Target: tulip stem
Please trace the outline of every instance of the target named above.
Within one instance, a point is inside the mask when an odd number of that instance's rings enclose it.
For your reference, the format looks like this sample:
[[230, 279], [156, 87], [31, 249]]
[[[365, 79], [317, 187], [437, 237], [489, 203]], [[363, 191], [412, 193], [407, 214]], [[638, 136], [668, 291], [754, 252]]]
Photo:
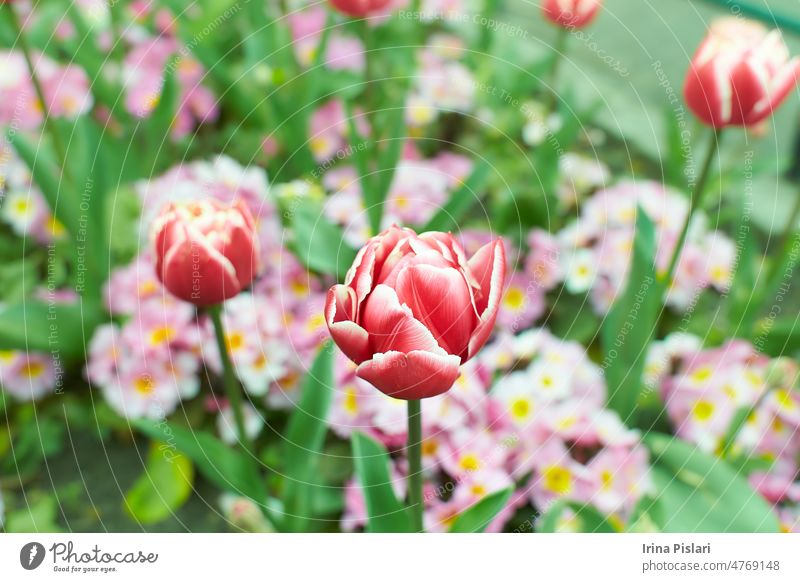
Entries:
[[240, 386], [236, 378], [232, 362], [228, 351], [225, 331], [221, 315], [222, 311], [222, 303], [208, 308], [208, 312], [211, 318], [215, 332], [216, 341], [223, 369], [224, 386], [229, 403], [233, 413], [239, 443], [248, 452], [252, 451], [251, 443], [245, 429]]
[[407, 448], [408, 470], [408, 500], [413, 532], [424, 532], [423, 514], [424, 510], [423, 495], [423, 478], [421, 452], [422, 430], [422, 416], [420, 400], [408, 400], [408, 433]]
[[711, 169], [712, 164], [718, 153], [721, 136], [721, 130], [717, 129], [711, 133], [711, 138], [701, 172], [693, 188], [689, 210], [685, 219], [682, 230], [672, 254], [668, 268], [660, 277], [665, 284], [669, 286], [672, 280], [685, 244], [693, 215], [701, 207]]
[[556, 111], [558, 103], [558, 93], [556, 87], [560, 66], [566, 54], [568, 35], [568, 29], [559, 27], [553, 50], [553, 60], [548, 75], [548, 96], [546, 102], [548, 115]]

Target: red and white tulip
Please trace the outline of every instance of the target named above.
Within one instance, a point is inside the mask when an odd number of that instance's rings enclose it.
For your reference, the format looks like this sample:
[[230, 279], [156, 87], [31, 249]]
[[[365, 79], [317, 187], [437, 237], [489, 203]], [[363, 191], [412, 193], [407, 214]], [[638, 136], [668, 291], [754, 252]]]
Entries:
[[229, 206], [211, 198], [205, 201], [167, 205], [154, 226], [155, 239], [156, 271], [158, 278], [171, 293], [181, 299], [199, 306], [206, 306], [218, 304], [238, 294], [251, 283], [259, 268], [259, 243], [254, 219], [249, 209], [240, 201]]
[[545, 17], [553, 23], [564, 28], [581, 28], [586, 26], [594, 20], [598, 13], [602, 5], [602, 0], [544, 0], [542, 4], [542, 11]]
[[358, 365], [357, 375], [391, 397], [409, 400], [435, 396], [449, 390], [459, 375], [459, 366], [474, 356], [489, 338], [498, 312], [505, 277], [506, 261], [502, 242], [497, 240], [482, 247], [468, 261], [461, 246], [450, 234], [431, 232], [418, 235], [409, 229], [392, 227], [370, 240], [360, 251], [343, 284], [332, 287], [328, 293], [325, 309], [326, 321], [333, 339], [346, 355]]
[[386, 8], [390, 4], [391, 0], [329, 0], [331, 5], [336, 9], [346, 15], [356, 18], [361, 18], [369, 16], [379, 12]]
[[789, 51], [778, 30], [769, 31], [758, 23], [735, 18], [726, 18], [713, 23], [707, 36], [695, 54], [686, 78], [684, 94], [687, 105], [701, 121], [717, 129], [729, 126], [753, 126], [763, 121], [781, 104], [796, 85], [800, 71], [800, 58], [791, 59]]

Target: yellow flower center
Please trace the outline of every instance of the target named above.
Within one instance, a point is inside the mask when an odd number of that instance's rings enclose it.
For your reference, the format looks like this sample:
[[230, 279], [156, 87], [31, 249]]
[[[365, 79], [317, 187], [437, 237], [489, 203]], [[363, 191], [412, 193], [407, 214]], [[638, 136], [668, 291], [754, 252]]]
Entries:
[[704, 400], [699, 400], [693, 407], [692, 413], [696, 420], [703, 422], [711, 418], [714, 412], [714, 406], [711, 402]]
[[572, 488], [572, 475], [569, 469], [556, 465], [545, 468], [542, 475], [543, 479], [544, 487], [548, 490], [558, 495], [563, 495], [568, 493]]
[[524, 306], [525, 300], [525, 295], [522, 289], [518, 287], [510, 287], [505, 295], [504, 303], [508, 309], [515, 310], [520, 310]]
[[527, 418], [529, 414], [531, 409], [531, 405], [528, 400], [523, 398], [519, 398], [514, 401], [511, 405], [511, 411], [512, 415], [515, 419], [520, 420]]
[[142, 375], [137, 378], [134, 382], [134, 387], [139, 394], [147, 395], [151, 393], [154, 389], [154, 383], [150, 375]]
[[28, 362], [24, 365], [23, 365], [20, 371], [21, 375], [31, 379], [39, 377], [44, 372], [45, 368], [44, 364], [40, 362]]
[[150, 337], [150, 341], [151, 345], [156, 346], [171, 342], [174, 338], [176, 334], [175, 329], [168, 326], [163, 326], [153, 330]]

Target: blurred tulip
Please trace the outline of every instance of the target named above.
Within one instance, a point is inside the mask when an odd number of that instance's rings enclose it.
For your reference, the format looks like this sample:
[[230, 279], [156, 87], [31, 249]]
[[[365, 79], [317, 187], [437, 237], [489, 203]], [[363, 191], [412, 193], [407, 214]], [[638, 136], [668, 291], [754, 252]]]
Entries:
[[602, 0], [544, 0], [542, 4], [542, 11], [545, 17], [553, 23], [564, 28], [581, 28], [586, 26], [594, 20], [602, 5]]
[[248, 208], [240, 201], [229, 207], [215, 200], [167, 205], [154, 226], [155, 239], [156, 271], [159, 279], [171, 293], [181, 299], [199, 306], [206, 306], [218, 304], [236, 295], [251, 283], [258, 269], [259, 261], [259, 248], [254, 219]]
[[449, 390], [459, 375], [459, 366], [474, 356], [488, 339], [497, 315], [505, 277], [506, 263], [502, 241], [496, 240], [482, 247], [467, 261], [462, 247], [450, 234], [430, 232], [419, 235], [410, 230], [394, 226], [372, 239], [362, 248], [348, 274], [344, 285], [337, 285], [329, 290], [325, 308], [326, 321], [332, 337], [346, 355], [358, 364], [357, 375], [391, 397], [410, 400], [434, 396]]
[[751, 127], [766, 119], [784, 100], [796, 84], [800, 70], [800, 58], [790, 59], [789, 51], [778, 30], [768, 31], [758, 23], [735, 18], [726, 18], [713, 23], [706, 38], [696, 52], [687, 75], [684, 90], [685, 99], [690, 109], [705, 123], [717, 129], [732, 125]]
[[339, 11], [349, 16], [357, 18], [362, 18], [378, 12], [382, 10], [388, 6], [391, 0], [330, 0], [330, 4]]

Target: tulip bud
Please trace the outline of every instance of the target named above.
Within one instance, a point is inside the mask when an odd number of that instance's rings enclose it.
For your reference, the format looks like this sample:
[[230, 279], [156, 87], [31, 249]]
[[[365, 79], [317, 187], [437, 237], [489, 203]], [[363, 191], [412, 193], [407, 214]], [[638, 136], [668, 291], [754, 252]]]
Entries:
[[474, 356], [488, 339], [496, 318], [503, 289], [506, 266], [503, 244], [499, 239], [482, 247], [468, 261], [461, 246], [450, 234], [431, 232], [418, 235], [409, 229], [392, 227], [368, 241], [358, 254], [343, 284], [335, 286], [328, 291], [325, 309], [326, 322], [334, 340], [346, 355], [358, 365], [357, 375], [391, 397], [410, 400], [435, 396], [449, 390], [459, 375], [459, 366]]
[[581, 28], [586, 26], [592, 22], [598, 13], [602, 4], [602, 0], [544, 0], [542, 4], [542, 11], [545, 17], [553, 23], [564, 28]]
[[362, 18], [380, 11], [389, 5], [391, 0], [329, 0], [331, 5], [336, 9], [346, 15], [356, 18]]
[[199, 306], [205, 306], [218, 304], [236, 295], [251, 283], [258, 269], [259, 261], [259, 243], [253, 217], [248, 208], [240, 200], [229, 207], [213, 199], [204, 201], [168, 205], [162, 212], [154, 226], [157, 276], [166, 288], [176, 297]]
[[769, 32], [760, 24], [736, 18], [726, 18], [713, 23], [706, 38], [700, 46], [693, 59], [685, 81], [684, 94], [687, 105], [700, 120], [717, 129], [732, 125], [753, 127], [766, 119], [785, 99], [796, 84], [800, 70], [800, 58], [790, 59], [789, 51], [777, 29]]

